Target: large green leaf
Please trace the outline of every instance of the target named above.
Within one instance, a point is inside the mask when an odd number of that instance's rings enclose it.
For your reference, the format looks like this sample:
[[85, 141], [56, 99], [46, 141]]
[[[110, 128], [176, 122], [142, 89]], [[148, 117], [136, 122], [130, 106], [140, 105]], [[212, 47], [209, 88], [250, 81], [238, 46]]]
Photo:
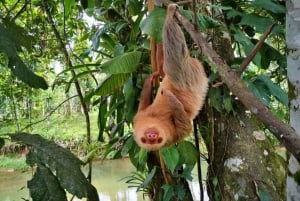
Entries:
[[[97, 192], [94, 186], [91, 185], [87, 180], [81, 170], [81, 166], [84, 163], [67, 150], [57, 145], [53, 142], [45, 139], [40, 136], [35, 134], [20, 133], [18, 134], [9, 134], [13, 141], [20, 141], [34, 148], [35, 152], [30, 153], [34, 153], [35, 157], [31, 157], [31, 165], [33, 160], [39, 167], [43, 166], [47, 166], [54, 176], [54, 173], [60, 186], [64, 189], [80, 198], [86, 197], [91, 201], [97, 201], [99, 200]], [[47, 179], [48, 174], [37, 177], [40, 179], [48, 180]], [[33, 186], [33, 188], [37, 188], [40, 186]]]
[[75, 4], [75, 0], [64, 0], [64, 13], [65, 17], [68, 17], [72, 8]]
[[[242, 44], [243, 47], [246, 55], [247, 55], [251, 52], [254, 47], [254, 45], [250, 39], [238, 28], [233, 26], [231, 26], [231, 29], [235, 32], [234, 37], [235, 40], [241, 44]], [[261, 56], [259, 52], [258, 52], [254, 58], [253, 61], [257, 66], [261, 66]]]
[[141, 187], [142, 189], [147, 187], [150, 183], [156, 172], [156, 168], [157, 168], [155, 165], [147, 176], [143, 183], [141, 184], [137, 190], [138, 192]]
[[20, 45], [16, 42], [16, 40], [10, 32], [4, 27], [0, 24], [0, 51], [4, 53], [5, 53], [8, 58], [8, 67], [10, 68], [14, 75], [22, 81], [29, 85], [30, 87], [37, 88], [47, 89], [49, 87], [48, 86], [45, 80], [41, 77], [33, 73], [25, 64], [19, 56], [18, 53], [21, 49]]
[[261, 81], [267, 86], [270, 91], [271, 95], [272, 95], [280, 102], [286, 106], [288, 106], [288, 96], [286, 92], [278, 85], [273, 83], [273, 81], [268, 77], [264, 75], [261, 75], [257, 76], [257, 79]]
[[89, 94], [84, 98], [86, 101], [88, 100], [95, 95], [102, 96], [113, 93], [121, 89], [128, 78], [129, 78], [130, 74], [114, 74], [112, 75], [110, 74], [106, 76], [106, 77], [94, 91]]
[[179, 163], [180, 156], [178, 151], [174, 146], [172, 147], [165, 148], [167, 147], [165, 147], [161, 149], [161, 151], [162, 155], [167, 167], [169, 168], [171, 172], [174, 172], [175, 169]]
[[284, 6], [281, 5], [276, 3], [276, 1], [268, 0], [257, 0], [253, 1], [250, 1], [252, 6], [260, 9], [264, 9], [270, 11], [274, 13], [285, 13], [286, 10]]
[[100, 66], [102, 70], [103, 73], [117, 74], [124, 73], [130, 73], [136, 71], [137, 68], [140, 62], [141, 56], [141, 52], [137, 51], [133, 51], [135, 52], [130, 52], [120, 56], [114, 58], [104, 63]]
[[256, 14], [249, 14], [247, 15], [243, 15], [241, 22], [238, 24], [243, 25], [247, 25], [253, 27], [255, 27], [255, 31], [258, 32], [262, 33], [266, 31], [266, 30], [273, 22], [271, 18], [264, 17]]
[[165, 9], [157, 8], [155, 8], [150, 14], [148, 17], [143, 20], [140, 26], [140, 27], [142, 31], [143, 32], [153, 37], [156, 42], [161, 42], [162, 40], [162, 31], [165, 19], [166, 13]]
[[175, 194], [174, 191], [174, 187], [170, 185], [163, 185], [162, 187], [164, 190], [163, 200], [166, 201], [172, 200], [171, 199], [174, 195]]
[[183, 141], [178, 144], [178, 150], [180, 154], [183, 159], [184, 163], [188, 164], [189, 165], [195, 165], [197, 162], [199, 155], [199, 153], [195, 146], [190, 142], [188, 141]]
[[108, 33], [116, 26], [117, 22], [112, 22], [114, 23], [109, 23], [105, 24], [99, 29], [97, 31], [92, 38], [92, 45], [93, 49], [97, 50], [99, 48], [100, 40], [103, 35], [104, 34]]
[[253, 82], [246, 80], [244, 80], [247, 86], [252, 93], [261, 101], [264, 105], [269, 106], [270, 102], [269, 90], [266, 88], [264, 84], [260, 82], [259, 84], [258, 82], [254, 83]]
[[53, 174], [49, 168], [42, 166], [38, 166], [36, 172], [33, 177], [29, 182], [28, 180], [28, 186], [32, 200], [35, 201], [67, 201], [66, 193], [62, 187], [61, 187], [57, 178]]

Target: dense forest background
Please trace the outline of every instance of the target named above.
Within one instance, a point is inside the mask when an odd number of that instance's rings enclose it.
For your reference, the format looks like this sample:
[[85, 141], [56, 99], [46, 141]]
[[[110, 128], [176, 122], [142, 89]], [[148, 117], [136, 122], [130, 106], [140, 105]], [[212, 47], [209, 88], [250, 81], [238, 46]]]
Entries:
[[[19, 148], [27, 154], [26, 162], [36, 170], [28, 185], [33, 200], [67, 200], [66, 191], [80, 198], [86, 197], [90, 200], [98, 200], [97, 191], [92, 184], [92, 163], [95, 158], [114, 158], [129, 157], [137, 172], [129, 176], [128, 183], [137, 187], [152, 200], [193, 200], [187, 183], [191, 178], [191, 171], [195, 166], [198, 170], [201, 198], [205, 187], [211, 200], [300, 200], [299, 171], [300, 152], [299, 127], [299, 83], [300, 76], [298, 63], [300, 42], [299, 3], [295, 0], [284, 1], [270, 0], [241, 1], [235, 0], [177, 2], [180, 6], [176, 15], [185, 33], [191, 54], [203, 62], [210, 84], [205, 107], [194, 121], [194, 133], [187, 139], [170, 148], [164, 148], [158, 152], [147, 152], [137, 146], [132, 137], [132, 119], [136, 113], [143, 81], [155, 68], [153, 57], [155, 45], [162, 40], [161, 33], [166, 13], [165, 9], [169, 1], [107, 0], [63, 0], [57, 1], [35, 0], [19, 0], [13, 1], [1, 0], [0, 5], [0, 144], [2, 156]], [[208, 164], [208, 172], [205, 178], [201, 178], [201, 166], [204, 162]], [[61, 127], [66, 119], [78, 119], [74, 123]], [[88, 175], [84, 175], [80, 169], [85, 165], [89, 167]]]

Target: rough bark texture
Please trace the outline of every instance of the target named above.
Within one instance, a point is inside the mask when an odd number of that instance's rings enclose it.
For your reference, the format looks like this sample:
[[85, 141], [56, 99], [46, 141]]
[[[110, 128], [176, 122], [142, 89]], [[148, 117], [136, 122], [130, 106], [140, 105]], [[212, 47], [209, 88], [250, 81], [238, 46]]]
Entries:
[[[286, 40], [288, 52], [287, 57], [289, 88], [290, 110], [290, 125], [295, 129], [296, 133], [300, 134], [300, 122], [299, 124], [300, 116], [300, 39], [300, 0], [287, 0], [286, 3], [287, 10], [286, 19]], [[289, 160], [289, 174], [287, 178], [287, 201], [296, 201], [300, 200], [300, 165], [292, 155]]]
[[224, 201], [245, 200], [258, 201], [260, 194], [269, 194], [269, 198], [274, 201], [285, 200], [285, 164], [282, 158], [276, 154], [274, 148], [262, 129], [261, 124], [252, 116], [246, 113], [244, 107], [240, 105], [235, 114], [222, 115], [221, 113], [214, 111], [210, 112], [210, 123], [212, 125], [211, 132], [206, 132], [205, 139], [210, 156], [208, 174], [207, 187], [211, 200], [220, 200]]

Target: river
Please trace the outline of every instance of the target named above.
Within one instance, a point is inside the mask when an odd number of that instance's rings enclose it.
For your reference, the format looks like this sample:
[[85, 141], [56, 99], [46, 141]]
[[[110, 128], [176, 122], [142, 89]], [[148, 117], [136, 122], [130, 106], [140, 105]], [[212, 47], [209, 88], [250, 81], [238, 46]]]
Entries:
[[[142, 192], [137, 193], [135, 188], [128, 188], [128, 187], [123, 178], [131, 174], [130, 173], [135, 171], [134, 166], [130, 163], [129, 159], [120, 159], [116, 160], [107, 160], [100, 162], [95, 162], [93, 169], [93, 179], [92, 184], [96, 187], [101, 201], [139, 201], [143, 200]], [[23, 172], [19, 171], [12, 172], [0, 172], [0, 201], [16, 201], [26, 199], [24, 200], [29, 200], [29, 192], [26, 186], [27, 181], [31, 179], [33, 173], [30, 171]], [[200, 199], [200, 195], [199, 186], [197, 179], [197, 175], [193, 175], [194, 180], [189, 183], [195, 200], [196, 201]], [[207, 198], [204, 200], [208, 200]]]

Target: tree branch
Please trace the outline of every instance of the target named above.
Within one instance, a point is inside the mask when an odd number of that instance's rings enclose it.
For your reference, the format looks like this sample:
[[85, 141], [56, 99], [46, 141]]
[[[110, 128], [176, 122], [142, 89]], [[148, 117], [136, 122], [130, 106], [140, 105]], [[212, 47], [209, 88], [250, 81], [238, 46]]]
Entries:
[[66, 99], [58, 105], [52, 110], [42, 119], [40, 120], [29, 124], [20, 130], [21, 131], [23, 131], [28, 128], [32, 126], [33, 125], [40, 123], [44, 121], [49, 117], [61, 106], [66, 102], [73, 98], [77, 97], [79, 95], [76, 95], [72, 96]]
[[251, 93], [247, 87], [238, 75], [230, 69], [230, 68], [223, 60], [209, 45], [205, 40], [201, 33], [194, 29], [194, 26], [184, 17], [177, 11], [175, 15], [189, 33], [194, 41], [202, 51], [203, 55], [207, 57], [208, 61], [211, 62], [212, 66], [216, 67], [223, 81], [228, 87], [235, 96], [238, 97], [241, 102], [266, 126], [286, 148], [289, 152], [293, 154], [300, 163], [300, 139], [294, 129], [290, 125], [286, 124], [279, 119], [261, 102], [258, 99], [253, 93]]
[[265, 40], [271, 32], [273, 28], [275, 25], [275, 23], [272, 23], [265, 32], [260, 39], [256, 44], [247, 57], [242, 63], [239, 68], [236, 72], [239, 77], [247, 67], [251, 61], [252, 61], [256, 54], [259, 50], [263, 44]]

